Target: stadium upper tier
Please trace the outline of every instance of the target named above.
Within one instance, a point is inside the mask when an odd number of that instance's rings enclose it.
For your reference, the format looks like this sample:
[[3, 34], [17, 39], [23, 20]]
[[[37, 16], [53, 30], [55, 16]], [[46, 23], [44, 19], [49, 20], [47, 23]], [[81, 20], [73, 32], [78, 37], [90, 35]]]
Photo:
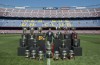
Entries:
[[35, 10], [23, 9], [9, 8], [0, 8], [0, 17], [21, 17], [28, 18], [26, 17], [31, 18], [77, 18], [92, 17], [100, 17], [100, 8], [94, 8], [86, 9], [88, 8], [84, 9], [59, 9], [55, 10], [57, 9], [53, 10], [43, 10], [45, 9], [39, 10]]

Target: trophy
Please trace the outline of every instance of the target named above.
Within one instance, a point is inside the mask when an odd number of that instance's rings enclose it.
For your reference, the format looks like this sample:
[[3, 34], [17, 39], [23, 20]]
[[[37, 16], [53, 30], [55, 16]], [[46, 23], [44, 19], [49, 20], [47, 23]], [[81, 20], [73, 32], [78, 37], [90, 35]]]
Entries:
[[75, 59], [73, 50], [70, 50], [69, 57], [71, 59]]
[[47, 54], [48, 58], [50, 58], [52, 54], [51, 49], [51, 45], [49, 41], [47, 41]]
[[73, 39], [77, 39], [77, 33], [75, 32], [75, 28], [73, 26], [72, 31], [72, 35]]
[[38, 53], [39, 57], [38, 59], [40, 60], [43, 60], [43, 55], [44, 57], [43, 51], [39, 51], [39, 55]]
[[54, 54], [54, 60], [58, 60], [59, 58], [59, 51], [55, 51]]
[[31, 55], [33, 56], [30, 58], [35, 59], [36, 59], [36, 50], [32, 50]]
[[25, 42], [26, 36], [25, 37], [26, 33], [26, 30], [28, 29], [24, 28], [23, 29], [22, 41], [22, 46], [24, 47], [25, 46]]
[[37, 48], [37, 46], [36, 42], [37, 42], [35, 38], [34, 41], [33, 47], [36, 48]]
[[39, 34], [40, 33], [42, 32], [42, 28], [40, 26], [38, 29]]
[[[55, 37], [58, 38], [58, 34], [55, 34]], [[58, 28], [59, 27], [56, 27], [56, 32]], [[58, 24], [58, 23], [57, 22], [57, 24]]]
[[66, 59], [67, 58], [67, 54], [66, 50], [63, 50], [62, 53], [62, 57], [63, 55], [62, 59]]
[[47, 50], [51, 50], [51, 45], [49, 41], [47, 41]]
[[45, 52], [47, 53], [47, 58], [51, 58], [52, 54], [51, 56], [52, 52], [50, 51]]
[[25, 35], [23, 35], [22, 42], [22, 47], [26, 46], [25, 45]]
[[29, 39], [33, 39], [33, 36], [34, 28], [30, 28], [30, 34], [31, 38]]
[[62, 46], [62, 48], [65, 48], [65, 44], [64, 41], [66, 40], [61, 40], [63, 41]]
[[29, 51], [30, 50], [26, 50], [25, 54], [26, 56], [24, 57], [28, 58], [30, 54]]
[[63, 41], [62, 46], [62, 48], [65, 48], [65, 43]]
[[26, 34], [27, 29], [25, 28], [23, 28], [23, 34]]
[[75, 40], [74, 43], [75, 41], [74, 46], [77, 47], [78, 47], [78, 43], [76, 38]]

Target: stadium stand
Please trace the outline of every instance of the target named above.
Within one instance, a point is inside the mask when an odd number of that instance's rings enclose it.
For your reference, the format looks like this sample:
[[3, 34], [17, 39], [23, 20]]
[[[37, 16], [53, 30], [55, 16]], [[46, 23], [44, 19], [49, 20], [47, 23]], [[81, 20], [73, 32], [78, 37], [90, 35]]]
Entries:
[[100, 8], [96, 8], [84, 9], [76, 9], [72, 10], [74, 9], [70, 10], [71, 9], [67, 10], [59, 10], [61, 9], [55, 10], [34, 10], [22, 9], [8, 8], [0, 8], [0, 16], [3, 17], [24, 17], [37, 18], [75, 18], [79, 17], [77, 18], [88, 17], [100, 17]]
[[[100, 8], [93, 8], [77, 9], [56, 9], [52, 10], [40, 9], [33, 9], [35, 10], [29, 9], [24, 9], [8, 8], [0, 8], [0, 33], [21, 33], [21, 31], [19, 30], [11, 30], [13, 29], [9, 30], [7, 29], [3, 30], [3, 28], [8, 27], [14, 28], [15, 27], [21, 27], [19, 28], [26, 27], [71, 27], [69, 28], [74, 27], [77, 29], [77, 28], [81, 28], [81, 29], [77, 30], [78, 33], [92, 33], [90, 34], [95, 33], [100, 34]], [[90, 29], [94, 28], [96, 29], [90, 30], [86, 28], [91, 28]], [[84, 28], [86, 29], [84, 29], [82, 30], [83, 27]]]
[[[36, 27], [41, 26], [47, 27], [46, 26], [52, 27], [56, 27], [57, 25], [57, 23], [59, 23], [58, 26], [65, 27], [63, 26], [72, 27], [100, 27], [100, 20], [58, 20], [54, 22], [51, 20], [10, 20], [0, 19], [0, 26], [3, 27], [20, 27], [24, 26], [28, 27], [32, 26]], [[53, 23], [50, 25], [48, 24]], [[44, 22], [45, 22], [45, 23], [44, 24]], [[36, 23], [36, 24], [35, 25], [35, 23]]]

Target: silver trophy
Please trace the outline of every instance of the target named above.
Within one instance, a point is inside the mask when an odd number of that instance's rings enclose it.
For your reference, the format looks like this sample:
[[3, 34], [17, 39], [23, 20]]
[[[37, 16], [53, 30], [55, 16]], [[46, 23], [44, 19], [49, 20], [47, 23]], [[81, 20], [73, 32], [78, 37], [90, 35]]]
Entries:
[[26, 34], [27, 28], [23, 28], [23, 34]]
[[35, 49], [37, 46], [36, 42], [37, 42], [35, 38], [34, 40], [34, 45], [33, 43], [34, 47]]
[[39, 33], [42, 33], [42, 27], [39, 27], [38, 30]]
[[78, 43], [76, 38], [75, 41], [75, 42], [74, 46], [77, 47], [78, 47]]
[[39, 60], [43, 60], [44, 55], [43, 52], [44, 51], [39, 51], [38, 55], [39, 55], [38, 61]]
[[47, 41], [47, 46], [46, 44], [47, 50], [51, 51], [51, 45], [49, 41]]
[[30, 28], [30, 34], [31, 38], [29, 39], [33, 39], [33, 36], [34, 28]]
[[54, 60], [58, 60], [59, 58], [59, 54], [60, 56], [59, 51], [55, 51], [54, 54]]
[[30, 54], [29, 51], [30, 50], [26, 50], [25, 54], [26, 56], [24, 57], [28, 58]]
[[63, 55], [62, 59], [66, 59], [67, 58], [67, 54], [66, 50], [63, 50], [62, 53], [62, 57]]
[[62, 46], [62, 48], [65, 48], [65, 44], [64, 41], [66, 40], [61, 40], [63, 41]]
[[25, 28], [23, 28], [23, 32], [22, 39], [22, 45], [25, 46], [25, 42], [26, 36], [25, 37], [27, 29]]
[[75, 59], [74, 53], [73, 50], [70, 50], [69, 57], [71, 59]]
[[30, 58], [35, 59], [36, 59], [36, 50], [32, 50], [31, 55], [33, 56]]
[[47, 50], [46, 51], [48, 58], [50, 58], [52, 54], [51, 49], [51, 45], [49, 41], [47, 41], [47, 45], [46, 46]]
[[62, 44], [63, 48], [65, 47], [65, 43]]

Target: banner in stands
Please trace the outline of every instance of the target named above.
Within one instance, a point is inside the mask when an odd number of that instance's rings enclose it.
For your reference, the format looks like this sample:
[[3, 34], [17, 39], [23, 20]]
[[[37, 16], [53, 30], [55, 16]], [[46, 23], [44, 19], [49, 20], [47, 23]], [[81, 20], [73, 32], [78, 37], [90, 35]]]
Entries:
[[100, 27], [100, 20], [16, 20], [4, 19], [0, 19], [0, 27]]
[[71, 27], [72, 26], [70, 21], [66, 20], [23, 20], [21, 25], [24, 27]]

